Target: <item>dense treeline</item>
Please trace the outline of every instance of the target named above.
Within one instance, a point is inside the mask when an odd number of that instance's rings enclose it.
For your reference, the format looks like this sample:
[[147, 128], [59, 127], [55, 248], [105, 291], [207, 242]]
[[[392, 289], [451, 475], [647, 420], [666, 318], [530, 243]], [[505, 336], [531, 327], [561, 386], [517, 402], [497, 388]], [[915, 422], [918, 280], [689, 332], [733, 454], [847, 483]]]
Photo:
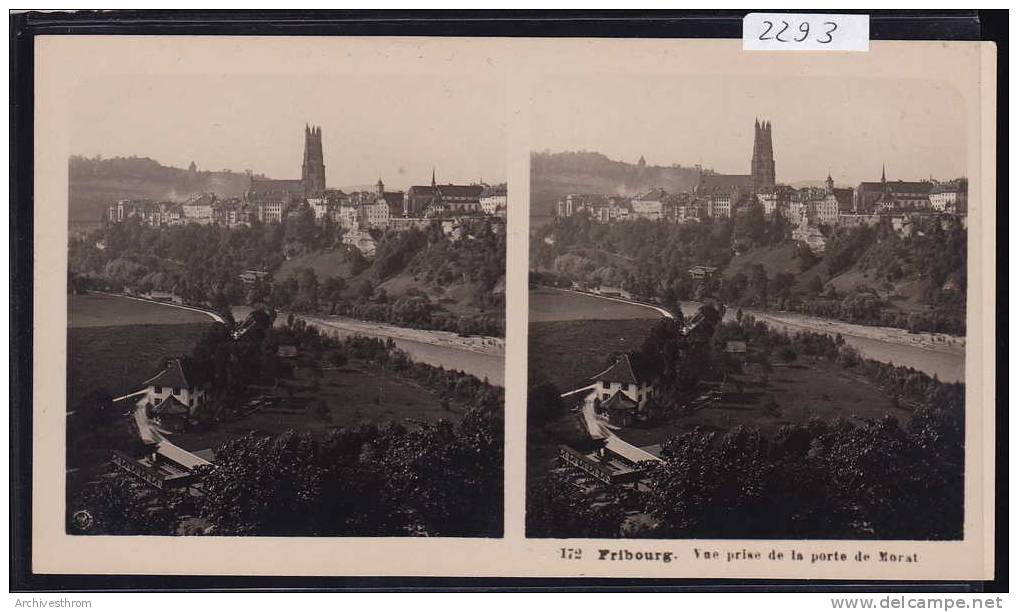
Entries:
[[499, 537], [502, 532], [503, 428], [503, 390], [467, 374], [415, 362], [389, 341], [355, 336], [342, 339], [329, 336], [291, 316], [285, 326], [272, 328], [269, 314], [237, 340], [225, 333], [209, 333], [193, 355], [212, 380], [212, 402], [206, 417], [212, 420], [230, 417], [224, 406], [237, 406], [245, 396], [246, 385], [256, 378], [264, 385], [286, 367], [275, 355], [279, 344], [297, 345], [306, 359], [335, 363], [356, 359], [376, 364], [399, 376], [410, 378], [448, 402], [468, 408], [458, 424], [416, 422], [411, 426], [385, 422], [335, 428], [322, 438], [291, 430], [275, 437], [252, 433], [215, 448], [215, 466], [200, 473], [203, 495], [197, 498], [181, 492], [158, 493], [121, 476], [108, 476], [85, 489], [72, 508], [87, 508], [96, 524], [89, 532], [108, 534], [157, 534], [360, 536], [409, 535]]
[[[795, 246], [795, 267], [771, 272], [760, 262], [725, 276], [721, 274], [737, 253], [749, 253], [790, 243], [790, 226], [781, 216], [764, 216], [761, 206], [749, 206], [735, 218], [677, 225], [664, 222], [639, 221], [609, 224], [594, 223], [581, 214], [538, 228], [531, 243], [531, 268], [556, 286], [574, 282], [587, 289], [602, 286], [620, 287], [641, 298], [672, 306], [676, 301], [716, 298], [729, 305], [790, 310], [858, 323], [957, 334], [964, 334], [964, 299], [966, 288], [966, 230], [958, 220], [933, 218], [915, 222], [910, 236], [899, 235], [887, 222], [874, 227], [822, 228], [827, 234], [827, 247], [820, 257], [801, 246]], [[692, 279], [687, 270], [697, 265], [715, 266], [720, 272], [704, 283]]]
[[[302, 313], [336, 314], [415, 327], [453, 331], [465, 334], [504, 335], [504, 290], [505, 235], [485, 220], [467, 224], [468, 239], [451, 240], [437, 223], [426, 229], [380, 234], [376, 260], [369, 262], [357, 250], [340, 245], [341, 229], [333, 223], [316, 224], [311, 210], [305, 209], [280, 224], [253, 223], [251, 227], [230, 229], [193, 224], [155, 229], [132, 221], [114, 224], [70, 243], [70, 290], [98, 289], [144, 293], [154, 290], [174, 293], [188, 303], [220, 309], [229, 304], [267, 304], [276, 309]], [[297, 257], [335, 248], [345, 252], [345, 268], [321, 279], [313, 268], [302, 268], [274, 283], [270, 276], [248, 284], [239, 277], [244, 270], [277, 271], [288, 257]], [[439, 292], [457, 290], [447, 301], [441, 294], [437, 300], [415, 286], [391, 296], [381, 284], [401, 273], [413, 276]]]
[[[900, 406], [912, 411], [905, 424], [889, 415], [877, 420], [816, 420], [782, 427], [773, 437], [742, 426], [725, 432], [695, 428], [664, 442], [661, 463], [648, 466], [647, 492], [609, 488], [597, 498], [597, 507], [607, 508], [604, 514], [591, 513], [591, 503], [570, 486], [570, 476], [553, 475], [539, 487], [532, 487], [528, 505], [528, 534], [540, 537], [765, 538], [915, 539], [961, 539], [964, 510], [964, 384], [943, 383], [918, 371], [862, 358], [839, 338], [816, 333], [781, 334], [748, 317], [720, 325], [711, 340], [708, 370], [724, 359], [716, 349], [729, 339], [739, 338], [785, 359], [803, 356], [827, 360], [874, 382]], [[547, 389], [533, 398], [552, 397], [555, 389]], [[642, 519], [619, 519], [626, 510]]]

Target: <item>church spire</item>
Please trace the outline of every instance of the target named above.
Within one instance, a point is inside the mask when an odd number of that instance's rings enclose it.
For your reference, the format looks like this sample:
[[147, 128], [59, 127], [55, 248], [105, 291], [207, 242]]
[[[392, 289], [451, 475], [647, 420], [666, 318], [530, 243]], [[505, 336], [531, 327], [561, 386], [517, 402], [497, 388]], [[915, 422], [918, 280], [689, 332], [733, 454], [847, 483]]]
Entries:
[[435, 168], [433, 165], [433, 170], [431, 182], [431, 186], [434, 187], [436, 186], [436, 175]]

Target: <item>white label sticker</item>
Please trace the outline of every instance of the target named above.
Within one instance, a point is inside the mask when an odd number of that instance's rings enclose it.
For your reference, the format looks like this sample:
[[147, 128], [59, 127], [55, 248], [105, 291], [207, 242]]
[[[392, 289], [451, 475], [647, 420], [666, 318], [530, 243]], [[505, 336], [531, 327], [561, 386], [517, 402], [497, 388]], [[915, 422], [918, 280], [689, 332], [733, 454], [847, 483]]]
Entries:
[[869, 15], [828, 14], [750, 13], [743, 18], [743, 49], [757, 51], [869, 51]]

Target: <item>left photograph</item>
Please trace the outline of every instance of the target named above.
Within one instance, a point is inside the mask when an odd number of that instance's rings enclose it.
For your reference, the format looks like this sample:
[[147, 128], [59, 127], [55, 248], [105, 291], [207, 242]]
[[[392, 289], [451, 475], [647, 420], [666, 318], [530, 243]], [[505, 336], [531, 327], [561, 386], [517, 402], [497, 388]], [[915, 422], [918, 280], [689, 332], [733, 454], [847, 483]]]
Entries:
[[89, 81], [74, 95], [69, 172], [66, 494], [66, 533], [86, 535], [502, 537], [503, 530], [503, 413], [507, 191], [503, 97], [499, 81], [470, 76], [358, 71], [347, 78], [248, 74], [119, 76]]

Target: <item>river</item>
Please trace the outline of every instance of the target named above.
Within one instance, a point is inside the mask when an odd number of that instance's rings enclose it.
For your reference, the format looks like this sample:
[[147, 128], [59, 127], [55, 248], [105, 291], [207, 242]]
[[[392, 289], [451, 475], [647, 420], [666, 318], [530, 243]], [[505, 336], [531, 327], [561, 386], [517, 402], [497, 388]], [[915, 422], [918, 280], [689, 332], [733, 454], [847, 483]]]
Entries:
[[[476, 336], [460, 336], [451, 332], [414, 329], [335, 316], [316, 317], [303, 315], [304, 320], [322, 330], [341, 337], [356, 335], [388, 339], [392, 339], [396, 346], [407, 353], [415, 361], [465, 372], [482, 379], [487, 378], [492, 385], [504, 386], [504, 339]], [[280, 319], [285, 320], [285, 314]]]

